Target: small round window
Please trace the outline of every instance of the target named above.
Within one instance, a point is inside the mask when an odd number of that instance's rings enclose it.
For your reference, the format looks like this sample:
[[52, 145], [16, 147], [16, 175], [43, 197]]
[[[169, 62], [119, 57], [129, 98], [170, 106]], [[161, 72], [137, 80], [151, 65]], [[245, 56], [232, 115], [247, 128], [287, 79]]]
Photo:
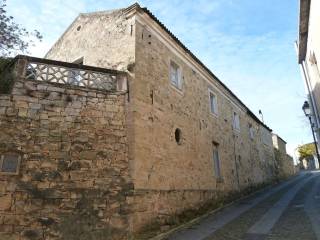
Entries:
[[80, 24], [77, 28], [77, 31], [80, 31], [81, 30], [81, 26]]
[[181, 134], [182, 136], [182, 134], [180, 129], [178, 127], [175, 131], [175, 140], [177, 144], [181, 144], [182, 138]]

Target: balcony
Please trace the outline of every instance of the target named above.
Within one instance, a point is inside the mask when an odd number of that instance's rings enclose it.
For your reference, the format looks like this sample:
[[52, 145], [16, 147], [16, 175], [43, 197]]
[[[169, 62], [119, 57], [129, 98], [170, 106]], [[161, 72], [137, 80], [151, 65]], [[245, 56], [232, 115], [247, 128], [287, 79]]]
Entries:
[[127, 91], [127, 76], [126, 72], [90, 66], [70, 63], [26, 56], [22, 55], [19, 55], [11, 61], [6, 67], [2, 73], [0, 73], [0, 93], [9, 93], [15, 78], [27, 80], [39, 81], [44, 82], [61, 85], [67, 85], [75, 87], [84, 88], [108, 92]]

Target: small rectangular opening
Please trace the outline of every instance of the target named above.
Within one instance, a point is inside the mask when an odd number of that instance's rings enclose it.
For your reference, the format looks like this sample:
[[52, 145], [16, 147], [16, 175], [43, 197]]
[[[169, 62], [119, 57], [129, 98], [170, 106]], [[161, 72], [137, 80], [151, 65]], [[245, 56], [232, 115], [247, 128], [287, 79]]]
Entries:
[[213, 144], [213, 162], [214, 172], [214, 176], [217, 178], [221, 178], [220, 158], [219, 156], [218, 145]]
[[240, 121], [239, 114], [235, 112], [233, 114], [233, 129], [237, 131], [240, 131]]
[[181, 90], [182, 89], [181, 68], [179, 65], [172, 61], [170, 61], [170, 80], [172, 85], [173, 85], [177, 88]]
[[218, 114], [217, 99], [216, 95], [210, 90], [209, 91], [209, 96], [210, 110], [212, 114], [216, 115]]
[[15, 175], [19, 173], [19, 172], [21, 157], [19, 154], [15, 153], [6, 153], [1, 156], [0, 167], [0, 172], [3, 174]]

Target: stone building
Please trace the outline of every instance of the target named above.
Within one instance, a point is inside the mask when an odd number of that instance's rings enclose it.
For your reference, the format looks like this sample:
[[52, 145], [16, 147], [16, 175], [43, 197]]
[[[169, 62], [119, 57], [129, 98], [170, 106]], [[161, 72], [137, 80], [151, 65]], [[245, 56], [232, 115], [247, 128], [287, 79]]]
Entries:
[[154, 228], [176, 224], [184, 213], [217, 203], [240, 192], [274, 180], [276, 173], [271, 129], [261, 122], [239, 98], [233, 93], [150, 12], [135, 4], [127, 8], [111, 11], [80, 14], [47, 54], [45, 59], [18, 57], [14, 66], [15, 78], [7, 92], [0, 94], [0, 153], [2, 157], [0, 180], [0, 232], [14, 239], [32, 239], [41, 236], [47, 239], [126, 239], [133, 234]]
[[276, 169], [278, 178], [283, 179], [285, 179], [293, 175], [294, 175], [295, 171], [293, 158], [289, 155], [287, 154], [286, 147], [286, 141], [284, 141], [281, 137], [276, 134], [272, 134], [272, 137], [275, 154], [276, 165]]
[[306, 91], [308, 95], [309, 104], [311, 108], [312, 112], [312, 118], [314, 126], [313, 129], [317, 138], [318, 148], [320, 148], [319, 140], [320, 138], [320, 72], [319, 63], [317, 62], [320, 58], [320, 0], [300, 0], [299, 29], [299, 33], [297, 46], [298, 56], [298, 61], [302, 75], [305, 85]]

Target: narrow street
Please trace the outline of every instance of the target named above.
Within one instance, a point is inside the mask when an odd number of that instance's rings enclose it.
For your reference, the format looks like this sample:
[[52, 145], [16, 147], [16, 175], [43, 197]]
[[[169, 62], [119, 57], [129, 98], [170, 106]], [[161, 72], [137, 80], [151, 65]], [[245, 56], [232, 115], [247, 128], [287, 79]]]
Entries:
[[259, 192], [248, 198], [240, 201], [218, 212], [211, 215], [189, 228], [178, 231], [167, 238], [169, 240], [230, 240], [234, 239], [253, 240], [295, 240], [312, 240], [320, 239], [320, 171], [314, 171], [312, 172], [304, 172], [290, 180]]

